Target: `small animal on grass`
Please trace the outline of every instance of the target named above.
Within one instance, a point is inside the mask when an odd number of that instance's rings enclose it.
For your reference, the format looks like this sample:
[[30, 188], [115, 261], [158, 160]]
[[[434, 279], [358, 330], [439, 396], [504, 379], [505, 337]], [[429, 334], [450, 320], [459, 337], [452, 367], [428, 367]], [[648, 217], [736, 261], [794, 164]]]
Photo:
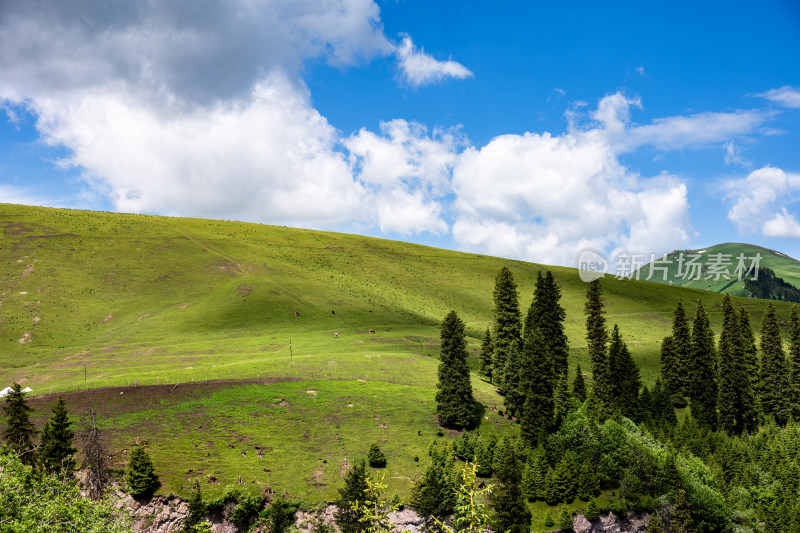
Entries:
[[373, 329], [369, 329], [368, 333], [373, 334], [375, 334], [375, 330]]
[[335, 311], [333, 310], [331, 310], [331, 313], [335, 315]]
[[299, 311], [295, 311], [294, 314], [295, 317], [299, 317], [300, 315]]
[[334, 332], [334, 337], [337, 338], [338, 338], [339, 335], [338, 332]]

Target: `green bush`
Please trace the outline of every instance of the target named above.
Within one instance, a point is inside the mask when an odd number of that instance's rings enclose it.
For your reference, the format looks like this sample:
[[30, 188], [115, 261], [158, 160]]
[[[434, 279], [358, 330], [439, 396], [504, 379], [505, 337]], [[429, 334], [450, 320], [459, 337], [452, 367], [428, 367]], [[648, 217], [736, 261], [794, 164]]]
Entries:
[[125, 474], [125, 480], [130, 494], [134, 497], [149, 497], [157, 490], [160, 485], [158, 477], [155, 473], [154, 467], [149, 455], [143, 447], [137, 445], [131, 453], [127, 466]]

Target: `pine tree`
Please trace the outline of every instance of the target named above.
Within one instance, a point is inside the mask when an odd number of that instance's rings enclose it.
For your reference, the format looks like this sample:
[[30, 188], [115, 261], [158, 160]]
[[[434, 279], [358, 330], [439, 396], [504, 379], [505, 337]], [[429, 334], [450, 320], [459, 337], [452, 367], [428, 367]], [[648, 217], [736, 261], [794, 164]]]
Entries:
[[475, 448], [475, 463], [477, 464], [476, 473], [479, 477], [488, 477], [492, 475], [492, 467], [493, 449], [494, 443], [484, 436], [479, 436]]
[[586, 501], [600, 493], [600, 487], [598, 478], [592, 463], [589, 459], [586, 459], [581, 466], [577, 484], [577, 495], [581, 500]]
[[769, 303], [762, 319], [761, 336], [762, 369], [760, 393], [761, 391], [761, 405], [765, 415], [772, 415], [778, 425], [785, 425], [791, 413], [791, 405], [788, 395], [790, 391], [787, 369], [780, 331], [773, 304]]
[[494, 312], [494, 333], [493, 337], [494, 343], [493, 370], [492, 375], [495, 383], [499, 386], [500, 390], [504, 392], [504, 373], [507, 363], [508, 355], [513, 349], [521, 344], [521, 316], [519, 308], [517, 288], [511, 271], [506, 267], [502, 267], [496, 278], [495, 287], [493, 297], [495, 307]]
[[636, 421], [640, 420], [638, 403], [639, 389], [641, 384], [638, 366], [633, 359], [625, 343], [622, 339], [617, 325], [615, 324], [612, 333], [609, 349], [609, 371], [612, 397], [614, 401], [614, 407], [620, 410], [623, 415]]
[[670, 521], [670, 529], [671, 533], [695, 533], [696, 530], [690, 514], [690, 510], [686, 493], [683, 489], [679, 489], [676, 494], [674, 504], [674, 509]]
[[742, 338], [742, 345], [745, 357], [747, 372], [750, 377], [754, 393], [756, 393], [759, 389], [760, 370], [759, 366], [756, 343], [750, 319], [750, 315], [746, 308], [742, 306], [738, 311], [738, 317]]
[[742, 334], [738, 318], [731, 302], [730, 296], [726, 294], [723, 300], [723, 323], [719, 343], [720, 367], [720, 381], [718, 405], [719, 413], [719, 428], [729, 433], [740, 434], [745, 430], [749, 431], [755, 428], [755, 408], [751, 380], [747, 373], [747, 368], [742, 341]]
[[33, 410], [27, 403], [25, 395], [18, 383], [14, 383], [11, 391], [6, 397], [4, 408], [7, 426], [3, 434], [7, 445], [19, 456], [22, 463], [26, 465], [34, 465], [36, 460], [33, 440], [36, 432], [34, 425], [30, 422], [29, 413]]
[[576, 374], [575, 378], [573, 382], [573, 390], [572, 392], [573, 396], [579, 404], [581, 404], [586, 401], [587, 395], [585, 381], [580, 365], [578, 365], [576, 369]]
[[195, 479], [191, 489], [188, 506], [189, 513], [183, 524], [183, 532], [190, 533], [195, 531], [195, 527], [203, 521], [206, 515], [207, 507], [203, 500], [202, 495], [201, 487], [198, 479]]
[[601, 418], [605, 418], [613, 405], [610, 388], [606, 344], [608, 339], [608, 335], [605, 324], [604, 309], [602, 299], [602, 289], [599, 278], [587, 284], [585, 308], [588, 350], [591, 361], [593, 377], [593, 388], [601, 413]]
[[541, 339], [541, 332], [535, 328], [527, 338], [524, 345], [520, 370], [520, 388], [523, 392], [525, 397], [520, 424], [523, 437], [529, 445], [534, 446], [546, 436], [553, 422], [554, 412], [554, 396], [552, 384], [550, 359], [544, 349], [544, 344]]
[[490, 497], [491, 505], [494, 512], [493, 530], [511, 533], [528, 533], [532, 517], [522, 492], [521, 483], [521, 470], [515, 446], [507, 446], [498, 464], [497, 473], [499, 481]]
[[665, 533], [665, 527], [659, 511], [654, 511], [650, 516], [647, 525], [646, 533]]
[[133, 449], [129, 458], [125, 474], [125, 479], [130, 495], [136, 498], [146, 498], [150, 496], [157, 490], [160, 485], [152, 462], [149, 455], [143, 446], [137, 445]]
[[591, 500], [588, 505], [586, 511], [584, 512], [584, 516], [589, 522], [593, 522], [600, 517], [600, 513], [597, 505], [595, 500]]
[[671, 401], [674, 406], [676, 401], [680, 404], [682, 399], [675, 391], [679, 391], [680, 385], [678, 377], [677, 362], [677, 357], [674, 344], [674, 340], [672, 336], [667, 336], [663, 338], [660, 349], [661, 377], [663, 381], [665, 388], [670, 395]]
[[509, 416], [520, 416], [522, 412], [525, 400], [525, 393], [524, 388], [521, 384], [522, 361], [522, 357], [519, 345], [515, 345], [508, 352], [506, 358], [506, 366], [503, 373], [504, 377], [504, 405]]
[[691, 375], [689, 386], [689, 394], [691, 398], [691, 413], [700, 425], [711, 430], [716, 430], [717, 424], [717, 409], [718, 391], [716, 353], [714, 342], [714, 335], [710, 328], [709, 321], [701, 301], [699, 300], [692, 330], [692, 353], [690, 369]]
[[568, 377], [565, 371], [558, 380], [554, 394], [554, 427], [559, 428], [562, 422], [574, 409], [572, 397], [569, 391], [568, 382]]
[[651, 393], [651, 412], [653, 419], [658, 425], [675, 426], [677, 423], [677, 418], [669, 392], [663, 384], [660, 378], [657, 378], [653, 389]]
[[683, 306], [681, 301], [679, 301], [673, 316], [672, 335], [672, 346], [674, 353], [674, 377], [672, 383], [664, 383], [674, 388], [670, 389], [673, 399], [674, 405], [681, 407], [686, 405], [685, 397], [688, 392], [689, 367], [691, 359], [691, 335], [689, 326]]
[[559, 527], [561, 531], [568, 532], [573, 532], [573, 522], [571, 514], [568, 510], [566, 506], [561, 508], [559, 520]]
[[387, 460], [385, 454], [377, 443], [372, 443], [368, 452], [367, 458], [370, 466], [374, 468], [383, 468], [387, 465]]
[[334, 515], [336, 522], [342, 533], [361, 533], [366, 531], [366, 525], [361, 522], [359, 512], [353, 509], [353, 505], [357, 502], [364, 502], [365, 494], [369, 487], [367, 480], [368, 474], [367, 474], [365, 461], [363, 461], [352, 466], [345, 477], [345, 486], [339, 489], [339, 498], [334, 502], [337, 508]]
[[411, 507], [422, 516], [439, 519], [443, 519], [452, 513], [455, 501], [455, 494], [453, 485], [444, 464], [433, 462], [425, 471], [422, 477], [413, 485], [410, 503]]
[[437, 387], [436, 399], [439, 422], [443, 427], [458, 428], [468, 428], [473, 426], [475, 422], [475, 401], [473, 397], [469, 368], [467, 364], [467, 357], [464, 324], [458, 316], [455, 311], [451, 311], [444, 320], [441, 327], [441, 352], [438, 373], [439, 381]]
[[575, 453], [568, 449], [557, 464], [554, 473], [553, 480], [558, 501], [563, 501], [569, 503], [573, 501], [577, 492], [577, 485], [579, 473], [579, 467], [576, 462]]
[[74, 433], [70, 427], [71, 425], [63, 397], [59, 397], [53, 408], [51, 418], [46, 424], [42, 431], [39, 456], [42, 465], [46, 472], [55, 474], [61, 472], [68, 476], [72, 474], [75, 466], [74, 454], [78, 451], [73, 445]]
[[490, 382], [492, 381], [492, 369], [494, 346], [491, 334], [491, 330], [487, 327], [482, 343], [479, 357], [480, 363], [480, 372], [484, 375], [489, 378]]
[[792, 412], [795, 420], [800, 422], [800, 313], [797, 305], [792, 305], [789, 326], [789, 337], [790, 355], [789, 359], [791, 368]]
[[545, 350], [550, 356], [554, 379], [562, 373], [568, 371], [569, 342], [564, 330], [565, 310], [560, 304], [561, 292], [550, 270], [543, 277], [540, 270], [537, 274], [536, 289], [534, 293], [534, 297], [525, 319], [524, 338], [530, 335], [534, 328], [538, 328], [545, 344]]

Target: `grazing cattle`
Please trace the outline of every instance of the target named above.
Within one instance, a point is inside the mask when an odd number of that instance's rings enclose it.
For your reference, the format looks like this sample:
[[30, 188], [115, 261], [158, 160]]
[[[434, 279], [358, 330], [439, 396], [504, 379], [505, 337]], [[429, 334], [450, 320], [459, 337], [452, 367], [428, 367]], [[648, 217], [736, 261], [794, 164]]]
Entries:
[[373, 334], [375, 334], [375, 330], [373, 329], [369, 329], [368, 333]]
[[246, 454], [245, 450], [241, 450], [241, 454], [244, 458], [246, 455]]
[[240, 474], [237, 479], [238, 483], [240, 484], [244, 483], [243, 482]]
[[299, 311], [295, 311], [294, 314], [295, 317], [299, 317], [300, 315]]
[[333, 310], [330, 312], [335, 315], [335, 311]]
[[338, 332], [335, 332], [334, 335], [335, 338], [338, 338], [339, 335]]

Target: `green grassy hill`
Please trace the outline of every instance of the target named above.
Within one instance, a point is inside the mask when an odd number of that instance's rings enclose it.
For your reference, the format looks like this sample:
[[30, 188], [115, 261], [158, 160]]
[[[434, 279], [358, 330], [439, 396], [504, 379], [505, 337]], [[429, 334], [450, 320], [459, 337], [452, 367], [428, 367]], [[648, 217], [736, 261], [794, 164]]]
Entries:
[[[767, 267], [773, 270], [777, 276], [794, 286], [800, 288], [800, 261], [779, 252], [758, 246], [739, 243], [725, 243], [706, 248], [694, 250], [678, 250], [668, 254], [668, 264], [659, 266], [666, 266], [666, 271], [655, 267], [651, 275], [652, 265], [646, 265], [640, 269], [639, 276], [643, 280], [650, 277], [652, 282], [671, 283], [675, 285], [746, 297], [750, 295], [736, 273], [739, 255], [744, 256], [745, 274], [756, 256], [760, 254], [759, 268]], [[687, 260], [690, 255], [700, 255], [696, 262], [702, 268], [698, 271], [685, 267], [679, 272], [679, 257], [681, 253]], [[709, 271], [709, 265], [729, 263], [719, 269], [720, 275], [714, 270]]]
[[[40, 426], [55, 393], [66, 393], [73, 414], [82, 412], [91, 400], [99, 410], [120, 466], [137, 437], [148, 441], [166, 491], [185, 491], [195, 476], [216, 476], [211, 494], [241, 477], [248, 486], [272, 488], [311, 499], [333, 498], [345, 467], [364, 454], [371, 441], [381, 442], [389, 458], [390, 491], [407, 494], [413, 476], [424, 468], [427, 446], [437, 430], [434, 411], [439, 322], [453, 308], [466, 320], [473, 355], [492, 316], [492, 291], [496, 272], [505, 264], [515, 273], [523, 311], [531, 301], [537, 270], [551, 269], [562, 290], [571, 347], [570, 366], [589, 370], [584, 334], [584, 285], [574, 269], [547, 266], [359, 236], [234, 222], [102, 213], [0, 204], [0, 386], [17, 382], [33, 388]], [[717, 331], [721, 322], [720, 295], [701, 290], [608, 277], [603, 281], [609, 323], [618, 323], [648, 383], [658, 374], [658, 345], [669, 330], [672, 311], [680, 299], [693, 316], [693, 302], [702, 297]], [[476, 396], [487, 405], [503, 406], [492, 386], [473, 375]], [[518, 430], [491, 410], [481, 430], [506, 433]], [[766, 301], [740, 299], [758, 324]], [[787, 320], [790, 306], [778, 303], [779, 319]]]

